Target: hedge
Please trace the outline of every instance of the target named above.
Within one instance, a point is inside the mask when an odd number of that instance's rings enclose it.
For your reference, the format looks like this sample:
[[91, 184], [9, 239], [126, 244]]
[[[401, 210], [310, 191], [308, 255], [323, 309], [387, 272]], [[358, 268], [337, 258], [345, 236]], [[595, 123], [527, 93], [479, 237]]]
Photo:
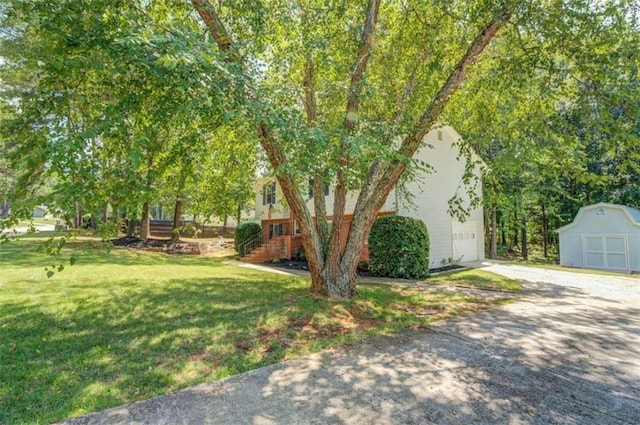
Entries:
[[261, 234], [262, 232], [261, 226], [257, 223], [253, 222], [248, 222], [239, 225], [236, 229], [234, 241], [235, 250], [239, 252], [239, 247], [245, 243]]
[[429, 276], [429, 234], [426, 226], [421, 220], [402, 216], [385, 216], [377, 219], [374, 223], [368, 238], [369, 258], [369, 271], [375, 275], [386, 277], [414, 279], [421, 279]]

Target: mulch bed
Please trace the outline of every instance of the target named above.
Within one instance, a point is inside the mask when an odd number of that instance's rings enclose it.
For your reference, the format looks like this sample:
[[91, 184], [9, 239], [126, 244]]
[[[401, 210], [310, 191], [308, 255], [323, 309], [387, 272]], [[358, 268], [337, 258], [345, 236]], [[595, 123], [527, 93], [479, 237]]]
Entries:
[[[266, 262], [269, 266], [292, 270], [302, 270], [307, 271], [308, 269], [307, 261], [291, 260], [285, 259], [281, 259], [277, 262]], [[435, 274], [459, 269], [463, 269], [465, 267], [458, 265], [449, 265], [437, 268], [433, 268], [429, 270], [430, 274]], [[378, 277], [371, 272], [366, 268], [358, 267], [357, 274], [361, 277]]]
[[116, 246], [132, 248], [163, 248], [173, 242], [169, 239], [149, 239], [145, 241], [137, 237], [130, 237], [127, 236], [112, 240], [110, 241]]

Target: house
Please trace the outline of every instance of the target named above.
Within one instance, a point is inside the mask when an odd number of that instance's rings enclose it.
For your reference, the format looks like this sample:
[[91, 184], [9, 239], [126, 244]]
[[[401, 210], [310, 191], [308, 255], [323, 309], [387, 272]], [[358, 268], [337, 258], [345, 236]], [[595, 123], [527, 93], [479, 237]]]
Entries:
[[628, 206], [605, 203], [591, 204], [580, 209], [572, 223], [558, 229], [560, 246], [560, 264], [564, 266], [583, 268], [603, 269], [628, 272], [640, 271], [640, 210]]
[[31, 213], [31, 217], [34, 218], [44, 218], [47, 214], [48, 210], [47, 206], [41, 205], [34, 207]]
[[[392, 190], [380, 212], [379, 216], [396, 214], [421, 219], [427, 226], [430, 236], [430, 266], [434, 268], [454, 262], [484, 260], [483, 216], [482, 207], [472, 209], [466, 221], [460, 222], [449, 214], [449, 200], [458, 194], [465, 204], [469, 204], [468, 191], [463, 180], [466, 162], [455, 143], [462, 138], [452, 127], [445, 126], [433, 130], [426, 135], [423, 146], [414, 157], [427, 163], [432, 167], [431, 172], [419, 171], [420, 177], [405, 184], [405, 190]], [[286, 202], [274, 177], [259, 180], [256, 185], [256, 219], [260, 221], [263, 229], [263, 245], [242, 259], [248, 262], [262, 262], [277, 258], [290, 258], [302, 245], [299, 227]], [[350, 222], [357, 198], [358, 192], [350, 192], [347, 198], [345, 223]], [[333, 205], [333, 188], [325, 188], [328, 209]], [[481, 184], [470, 183], [474, 196], [482, 198]], [[312, 214], [314, 210], [312, 194], [309, 193], [307, 205]], [[474, 166], [474, 174], [480, 176], [480, 166]], [[362, 259], [367, 259], [368, 253], [366, 249]]]

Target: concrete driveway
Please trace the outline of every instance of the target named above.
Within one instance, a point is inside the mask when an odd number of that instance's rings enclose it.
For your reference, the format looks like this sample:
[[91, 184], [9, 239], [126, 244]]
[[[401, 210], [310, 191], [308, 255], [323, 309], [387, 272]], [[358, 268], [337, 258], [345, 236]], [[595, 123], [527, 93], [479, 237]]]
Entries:
[[68, 424], [309, 424], [342, 423], [359, 424], [640, 424], [640, 280], [622, 277], [600, 276], [503, 265], [484, 265], [488, 270], [526, 281], [526, 290], [518, 302], [498, 309], [439, 323], [428, 330], [405, 332], [345, 348], [275, 365], [224, 380], [191, 388], [183, 391], [73, 420]]

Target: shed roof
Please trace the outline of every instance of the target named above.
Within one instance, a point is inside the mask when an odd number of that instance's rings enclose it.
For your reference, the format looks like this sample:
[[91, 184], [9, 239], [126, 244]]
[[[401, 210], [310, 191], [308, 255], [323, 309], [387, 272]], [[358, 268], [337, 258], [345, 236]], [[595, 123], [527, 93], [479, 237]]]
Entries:
[[640, 210], [624, 205], [600, 202], [600, 203], [590, 205], [582, 207], [577, 214], [572, 223], [566, 225], [555, 230], [559, 233], [574, 227], [579, 222], [583, 213], [590, 210], [595, 209], [602, 208], [617, 209], [622, 210], [632, 223], [640, 228]]

